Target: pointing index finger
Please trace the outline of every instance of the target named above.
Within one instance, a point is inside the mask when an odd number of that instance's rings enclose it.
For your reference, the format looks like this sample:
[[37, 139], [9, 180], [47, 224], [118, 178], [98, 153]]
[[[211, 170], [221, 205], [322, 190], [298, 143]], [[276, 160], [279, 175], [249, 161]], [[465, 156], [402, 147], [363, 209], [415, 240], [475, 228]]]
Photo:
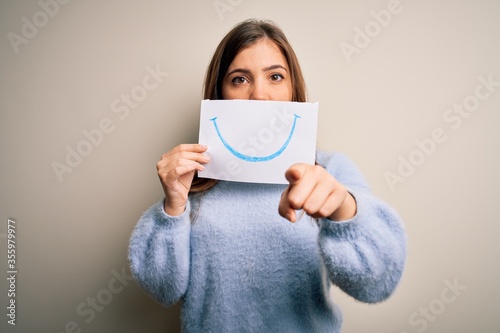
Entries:
[[285, 177], [289, 183], [292, 186], [300, 182], [306, 171], [306, 166], [303, 164], [293, 164], [285, 173]]

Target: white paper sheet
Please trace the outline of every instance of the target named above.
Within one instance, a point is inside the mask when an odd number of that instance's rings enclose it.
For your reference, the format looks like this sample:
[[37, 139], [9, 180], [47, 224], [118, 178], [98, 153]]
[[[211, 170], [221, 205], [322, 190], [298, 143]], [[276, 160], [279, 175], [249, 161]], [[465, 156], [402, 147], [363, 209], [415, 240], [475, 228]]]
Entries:
[[241, 100], [203, 100], [201, 104], [199, 142], [208, 146], [207, 154], [211, 157], [211, 161], [205, 165], [205, 170], [199, 173], [199, 177], [233, 181], [264, 183], [287, 184], [284, 173], [293, 163], [305, 163], [314, 164], [315, 160], [318, 111], [318, 103], [281, 102], [275, 101]]

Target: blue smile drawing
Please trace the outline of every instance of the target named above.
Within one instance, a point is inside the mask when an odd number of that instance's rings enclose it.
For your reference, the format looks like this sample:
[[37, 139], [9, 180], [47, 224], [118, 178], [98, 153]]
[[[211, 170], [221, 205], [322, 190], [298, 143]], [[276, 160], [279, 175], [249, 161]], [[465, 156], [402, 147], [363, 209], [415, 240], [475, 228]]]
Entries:
[[216, 131], [220, 139], [223, 144], [232, 154], [240, 159], [250, 162], [262, 162], [271, 160], [277, 157], [282, 154], [287, 147], [290, 142], [294, 132], [296, 125], [297, 119], [301, 117], [294, 113], [294, 119], [290, 133], [287, 139], [280, 149], [274, 153], [268, 156], [258, 157], [246, 155], [241, 153], [236, 150], [230, 145], [227, 142], [223, 137], [220, 132], [218, 126], [216, 122], [217, 117], [212, 118], [209, 120], [213, 122]]

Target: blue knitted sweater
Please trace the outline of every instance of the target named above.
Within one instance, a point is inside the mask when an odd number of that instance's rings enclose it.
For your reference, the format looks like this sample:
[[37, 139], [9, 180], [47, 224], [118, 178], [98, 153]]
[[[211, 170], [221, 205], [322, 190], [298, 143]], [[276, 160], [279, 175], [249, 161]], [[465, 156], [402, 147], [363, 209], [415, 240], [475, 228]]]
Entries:
[[232, 332], [341, 332], [342, 314], [332, 301], [329, 290], [332, 283], [359, 301], [372, 303], [384, 300], [393, 292], [401, 277], [406, 257], [406, 238], [402, 224], [395, 211], [373, 196], [358, 170], [344, 155], [317, 151], [317, 162], [324, 167], [350, 191], [357, 203], [357, 214], [351, 220], [340, 222], [323, 219], [317, 221], [305, 215], [296, 223], [289, 222], [278, 214], [278, 204], [285, 185], [257, 184], [219, 181], [217, 185], [203, 194], [190, 196], [185, 213], [174, 218], [163, 211], [163, 199], [143, 214], [132, 234], [129, 249], [129, 258], [133, 274], [141, 286], [163, 305], [170, 305], [182, 299], [182, 326], [184, 332]]

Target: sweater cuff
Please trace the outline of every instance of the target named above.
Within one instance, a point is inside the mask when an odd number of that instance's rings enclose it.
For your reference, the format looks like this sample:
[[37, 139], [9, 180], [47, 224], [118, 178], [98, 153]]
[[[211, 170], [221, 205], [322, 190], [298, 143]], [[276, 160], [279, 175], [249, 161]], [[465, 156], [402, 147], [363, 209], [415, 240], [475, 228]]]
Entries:
[[167, 228], [168, 229], [174, 229], [190, 223], [190, 211], [191, 209], [189, 199], [186, 203], [185, 211], [181, 215], [175, 216], [168, 215], [164, 210], [164, 198], [151, 207], [149, 213], [153, 219], [157, 224]]
[[360, 195], [350, 190], [348, 191], [353, 197], [356, 202], [356, 214], [350, 219], [341, 221], [337, 221], [331, 220], [327, 218], [322, 218], [320, 221], [320, 226], [322, 230], [322, 233], [325, 233], [331, 237], [333, 237], [343, 241], [349, 241], [358, 238], [361, 230], [367, 227], [363, 225], [363, 217], [370, 213], [367, 212], [368, 208], [366, 204], [366, 200]]

